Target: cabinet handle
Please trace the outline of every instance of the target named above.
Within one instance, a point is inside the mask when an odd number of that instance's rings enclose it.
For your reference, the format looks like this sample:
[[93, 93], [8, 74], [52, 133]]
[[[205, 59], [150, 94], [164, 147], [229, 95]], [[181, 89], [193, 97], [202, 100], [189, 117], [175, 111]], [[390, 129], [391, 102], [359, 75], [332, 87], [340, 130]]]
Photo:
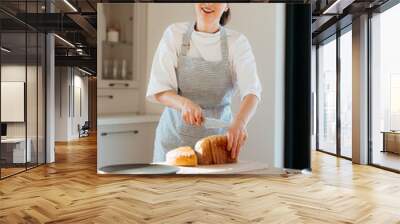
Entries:
[[107, 98], [112, 99], [115, 97], [112, 95], [99, 95], [96, 97], [103, 98]]
[[112, 135], [117, 134], [121, 134], [130, 133], [137, 134], [140, 132], [137, 130], [129, 130], [127, 131], [123, 131], [107, 132], [102, 132], [101, 135], [102, 136]]
[[120, 85], [120, 86], [129, 87], [129, 83], [110, 83], [109, 86], [112, 87]]

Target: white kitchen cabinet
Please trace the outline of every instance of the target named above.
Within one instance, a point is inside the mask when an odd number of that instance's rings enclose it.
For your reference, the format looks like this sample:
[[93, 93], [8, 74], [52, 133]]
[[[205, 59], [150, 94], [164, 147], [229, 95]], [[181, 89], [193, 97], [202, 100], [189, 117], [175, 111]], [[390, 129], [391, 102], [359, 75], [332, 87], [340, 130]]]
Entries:
[[101, 42], [102, 54], [102, 69], [99, 75], [98, 80], [98, 88], [121, 88], [123, 89], [138, 88], [138, 78], [135, 70], [136, 66], [134, 66], [134, 59], [133, 55], [134, 51], [132, 40], [130, 40], [131, 42], [115, 42], [105, 41]]
[[97, 104], [98, 110], [99, 115], [105, 114], [124, 113], [134, 113], [138, 112], [139, 95], [138, 91], [126, 89], [97, 89], [98, 106]]
[[[98, 47], [97, 62], [97, 84], [98, 92], [97, 96], [98, 110], [98, 115], [114, 113], [136, 113], [144, 110], [143, 100], [145, 92], [146, 84], [144, 84], [146, 75], [146, 64], [144, 60], [146, 57], [146, 25], [146, 4], [141, 4], [99, 4], [98, 9], [98, 37], [97, 43]], [[111, 39], [107, 35], [110, 31], [116, 32], [118, 37]]]
[[98, 138], [97, 142], [98, 154], [97, 168], [99, 169], [105, 166], [121, 164], [144, 163], [152, 163], [154, 140], [155, 132], [159, 119], [159, 115], [146, 115], [124, 114], [115, 114], [113, 115], [102, 116], [98, 118], [98, 133], [97, 131]]

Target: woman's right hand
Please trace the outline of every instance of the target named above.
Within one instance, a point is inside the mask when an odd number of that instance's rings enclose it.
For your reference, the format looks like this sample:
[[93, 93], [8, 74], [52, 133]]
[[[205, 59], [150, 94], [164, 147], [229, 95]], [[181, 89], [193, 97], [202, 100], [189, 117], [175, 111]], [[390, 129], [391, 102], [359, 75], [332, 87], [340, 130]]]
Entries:
[[186, 124], [193, 125], [201, 126], [203, 123], [203, 116], [201, 107], [189, 99], [184, 97], [177, 94], [176, 91], [170, 90], [168, 91], [160, 92], [155, 95], [155, 99], [162, 104], [168, 107], [170, 107], [181, 111], [182, 115], [182, 118]]
[[182, 118], [186, 124], [201, 126], [203, 123], [203, 116], [201, 107], [195, 103], [188, 99], [186, 99], [182, 102], [181, 106], [180, 111], [181, 109]]

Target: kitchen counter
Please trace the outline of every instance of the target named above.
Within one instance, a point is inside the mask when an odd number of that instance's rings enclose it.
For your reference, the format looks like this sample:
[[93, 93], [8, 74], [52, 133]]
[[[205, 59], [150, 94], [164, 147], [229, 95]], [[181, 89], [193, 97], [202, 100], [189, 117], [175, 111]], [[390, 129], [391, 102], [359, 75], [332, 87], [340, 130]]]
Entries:
[[128, 164], [114, 165], [101, 168], [98, 170], [98, 174], [105, 175], [150, 175], [167, 174], [190, 175], [218, 175], [225, 174], [223, 175], [238, 174], [261, 175], [273, 175], [286, 176], [303, 173], [307, 174], [302, 171], [298, 170], [294, 170], [270, 167], [267, 164], [258, 162], [250, 161], [239, 161], [238, 163], [214, 165], [206, 165], [193, 167], [173, 166], [167, 165], [166, 163], [148, 164]]
[[141, 123], [158, 122], [160, 118], [160, 115], [156, 114], [145, 114], [125, 113], [116, 113], [118, 114], [114, 114], [100, 115], [98, 117], [98, 121], [97, 121], [99, 126], [106, 125], [111, 125], [128, 124]]
[[178, 169], [177, 174], [249, 174], [255, 172], [261, 171], [262, 170], [267, 171], [268, 169], [268, 164], [252, 161], [239, 161], [236, 163], [225, 164], [211, 165], [201, 165], [194, 167], [187, 167], [179, 166], [179, 171]]
[[97, 163], [99, 167], [102, 167], [117, 164], [126, 164], [149, 163], [152, 161], [155, 132], [160, 116], [155, 114], [120, 113], [113, 113], [115, 114], [99, 115], [98, 118], [97, 143]]

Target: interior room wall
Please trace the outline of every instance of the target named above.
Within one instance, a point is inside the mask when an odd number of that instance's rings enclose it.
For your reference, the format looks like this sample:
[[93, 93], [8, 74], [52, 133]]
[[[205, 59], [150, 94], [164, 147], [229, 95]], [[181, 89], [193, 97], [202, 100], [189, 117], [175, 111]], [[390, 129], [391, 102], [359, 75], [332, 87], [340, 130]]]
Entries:
[[[44, 135], [43, 127], [44, 125], [40, 116], [38, 117], [42, 111], [42, 108], [44, 108], [43, 92], [41, 88], [42, 86], [42, 68], [28, 65], [28, 66], [17, 64], [6, 64], [2, 65], [1, 80], [3, 82], [24, 82], [26, 85], [26, 108], [22, 108], [22, 110], [26, 110], [26, 114], [27, 118], [25, 122], [7, 122], [7, 138], [25, 138], [25, 136], [29, 139], [32, 158], [35, 158], [31, 161], [36, 162], [36, 158], [41, 159], [37, 162], [43, 163], [43, 156], [44, 145], [43, 141]], [[7, 108], [1, 108], [1, 110], [7, 110]], [[38, 152], [40, 156], [36, 156]]]
[[[88, 97], [88, 77], [86, 76], [82, 76], [82, 73], [78, 71], [75, 68], [74, 77], [74, 83], [73, 83], [75, 91], [72, 93], [75, 94], [74, 98], [75, 102], [74, 107], [75, 113], [73, 113], [72, 126], [72, 133], [71, 131], [72, 138], [79, 138], [78, 125], [82, 126], [85, 122], [86, 121], [88, 121], [88, 104], [89, 106]], [[77, 92], [78, 88], [80, 91], [80, 103], [81, 111], [79, 111], [78, 105], [79, 107], [79, 102], [77, 102], [78, 98], [76, 95], [78, 94]]]
[[55, 92], [55, 141], [67, 141], [68, 139], [69, 126], [68, 122], [69, 112], [69, 94], [68, 96], [69, 89], [70, 77], [68, 74], [68, 67], [55, 67], [55, 87], [56, 85]]
[[[264, 162], [279, 167], [283, 166], [283, 125], [284, 103], [283, 95], [284, 89], [284, 48], [285, 32], [284, 28], [285, 20], [285, 4], [263, 4], [259, 3], [243, 4], [237, 4], [230, 4], [232, 11], [232, 19], [226, 27], [234, 29], [246, 35], [249, 40], [256, 58], [259, 76], [263, 88], [262, 99], [259, 105], [257, 112], [248, 126], [249, 137], [245, 146], [241, 154], [241, 159], [246, 160], [254, 160]], [[149, 3], [148, 7], [147, 22], [148, 26], [147, 35], [147, 60], [146, 83], [146, 85], [149, 77], [152, 59], [160, 39], [166, 27], [172, 23], [186, 21], [192, 21], [195, 17], [193, 4], [155, 4]], [[164, 107], [145, 101], [145, 113], [160, 113]], [[238, 109], [239, 102], [238, 97], [235, 97], [233, 105], [234, 110]]]
[[[78, 138], [78, 124], [83, 125], [88, 119], [88, 79], [86, 76], [82, 76], [81, 72], [74, 68], [68, 67], [56, 67], [55, 86], [56, 84], [55, 93], [55, 116], [56, 124], [55, 141], [67, 141]], [[81, 90], [81, 100], [82, 114], [79, 113], [75, 103], [79, 104], [76, 100], [75, 94], [77, 94], [76, 87]], [[75, 107], [77, 109], [74, 114]]]
[[[32, 66], [25, 67], [25, 65], [2, 65], [1, 70], [2, 68], [1, 76], [2, 74], [1, 81], [14, 81], [25, 82], [25, 76], [27, 70], [29, 84], [30, 86], [35, 85], [36, 87], [36, 79], [30, 76], [36, 75], [36, 67]], [[13, 123], [8, 123], [7, 128], [7, 137], [25, 137], [25, 126], [26, 126], [24, 122], [11, 122]], [[31, 88], [27, 88], [27, 98], [28, 96], [27, 102], [35, 102], [35, 104], [27, 105], [36, 108], [36, 88]], [[35, 121], [37, 120], [36, 113], [27, 113], [27, 118], [28, 122]], [[28, 133], [36, 133], [36, 125], [30, 124], [28, 126]], [[6, 109], [5, 107], [1, 110]]]

